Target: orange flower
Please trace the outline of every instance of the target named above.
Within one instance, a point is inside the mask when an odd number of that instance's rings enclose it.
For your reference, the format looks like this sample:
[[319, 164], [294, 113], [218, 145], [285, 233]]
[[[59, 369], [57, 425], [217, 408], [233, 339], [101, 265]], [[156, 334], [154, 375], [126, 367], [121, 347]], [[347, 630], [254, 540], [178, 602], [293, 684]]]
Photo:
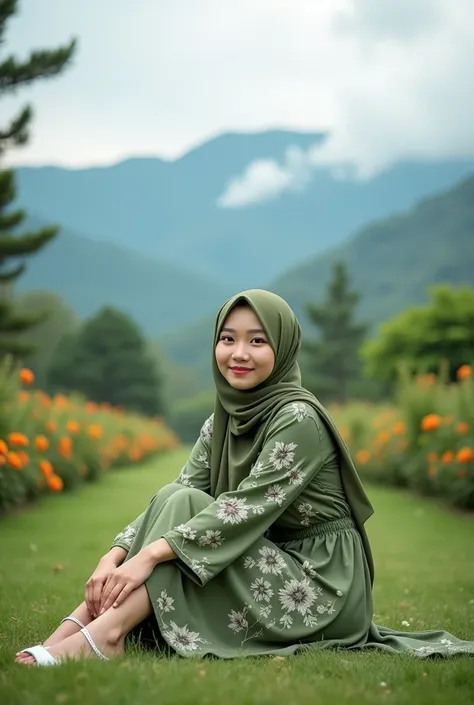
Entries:
[[6, 458], [9, 465], [13, 468], [17, 470], [21, 470], [23, 466], [22, 463], [21, 459], [17, 453], [13, 452], [8, 452]]
[[456, 432], [459, 434], [464, 434], [468, 433], [469, 429], [469, 425], [466, 422], [462, 421], [457, 424], [456, 428]]
[[423, 431], [429, 431], [434, 430], [438, 428], [441, 422], [440, 415], [432, 413], [427, 415], [422, 419], [421, 423], [421, 427]]
[[37, 435], [35, 439], [35, 448], [38, 452], [42, 452], [48, 449], [49, 445], [49, 441], [46, 436], [42, 435]]
[[454, 457], [454, 452], [450, 450], [447, 450], [442, 454], [441, 459], [442, 463], [447, 464], [448, 464], [453, 461]]
[[10, 445], [15, 446], [25, 447], [29, 445], [29, 441], [27, 437], [23, 434], [18, 432], [13, 432], [9, 434], [8, 439]]
[[78, 422], [73, 420], [69, 420], [66, 426], [66, 427], [69, 433], [74, 434], [78, 433], [80, 429], [80, 426]]
[[58, 451], [66, 460], [71, 460], [72, 456], [72, 439], [66, 436], [62, 436], [59, 441]]
[[468, 447], [464, 447], [457, 452], [456, 458], [459, 463], [469, 463], [474, 457], [474, 453], [472, 449]]
[[438, 459], [438, 454], [435, 452], [433, 451], [429, 453], [427, 457], [427, 461], [430, 463], [435, 463]]
[[46, 424], [46, 428], [48, 432], [53, 433], [57, 430], [57, 424], [53, 421], [48, 421]]
[[23, 450], [19, 450], [17, 453], [18, 457], [19, 457], [23, 468], [29, 462], [30, 458], [28, 454]]
[[370, 459], [371, 455], [367, 450], [359, 450], [356, 454], [356, 459], [357, 463], [363, 465], [367, 463]]
[[92, 438], [97, 439], [101, 438], [103, 432], [102, 427], [98, 424], [93, 424], [88, 427], [88, 435]]
[[18, 401], [21, 403], [25, 403], [29, 400], [30, 396], [29, 392], [25, 390], [20, 390], [18, 393]]
[[405, 432], [405, 425], [403, 421], [399, 421], [394, 424], [393, 429], [393, 433], [396, 435], [403, 435]]
[[54, 472], [52, 464], [49, 460], [45, 459], [42, 459], [39, 464], [39, 466], [40, 470], [46, 479], [47, 479], [53, 476]]
[[57, 475], [54, 474], [48, 478], [47, 481], [48, 487], [54, 492], [60, 492], [63, 488], [63, 482], [61, 478]]
[[91, 401], [89, 401], [85, 403], [85, 410], [89, 413], [94, 413], [97, 409], [97, 404]]
[[437, 468], [435, 466], [431, 465], [430, 464], [427, 471], [428, 477], [432, 477], [436, 476], [437, 472]]
[[26, 368], [22, 368], [19, 372], [19, 377], [22, 383], [26, 385], [30, 385], [34, 382], [35, 376], [33, 372], [30, 369]]
[[5, 455], [8, 451], [8, 447], [4, 440], [0, 440], [0, 454]]
[[457, 376], [458, 380], [462, 381], [468, 379], [472, 374], [472, 367], [469, 365], [465, 364], [460, 367], [457, 371]]

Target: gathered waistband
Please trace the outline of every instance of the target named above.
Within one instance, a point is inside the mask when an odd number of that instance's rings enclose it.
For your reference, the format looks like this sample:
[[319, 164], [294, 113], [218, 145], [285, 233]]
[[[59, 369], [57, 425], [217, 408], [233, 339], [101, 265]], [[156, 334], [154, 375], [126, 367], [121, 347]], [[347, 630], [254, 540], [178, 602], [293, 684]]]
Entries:
[[339, 519], [317, 523], [309, 527], [301, 529], [294, 530], [290, 528], [272, 526], [268, 531], [266, 537], [271, 541], [278, 543], [282, 543], [301, 540], [308, 538], [325, 535], [339, 531], [356, 528], [352, 517], [345, 517]]

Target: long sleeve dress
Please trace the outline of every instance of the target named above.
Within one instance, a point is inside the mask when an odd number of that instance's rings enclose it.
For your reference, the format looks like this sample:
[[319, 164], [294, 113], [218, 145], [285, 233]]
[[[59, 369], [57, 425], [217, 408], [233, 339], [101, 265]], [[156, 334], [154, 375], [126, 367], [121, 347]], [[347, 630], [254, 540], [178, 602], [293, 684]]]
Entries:
[[379, 648], [392, 652], [408, 651], [417, 656], [463, 652], [474, 654], [474, 643], [462, 641], [444, 631], [409, 634], [374, 625], [371, 578], [361, 538], [354, 524], [341, 481], [338, 450], [315, 409], [303, 403], [292, 403], [281, 409], [271, 423], [258, 459], [236, 490], [212, 498], [210, 491], [211, 416], [205, 423], [188, 460], [175, 482], [165, 486], [154, 496], [145, 512], [116, 536], [112, 546], [121, 546], [131, 557], [148, 544], [164, 537], [176, 553], [177, 559], [158, 565], [145, 583], [161, 637], [172, 650], [185, 657], [211, 655], [226, 658], [248, 655], [287, 655], [310, 647]]

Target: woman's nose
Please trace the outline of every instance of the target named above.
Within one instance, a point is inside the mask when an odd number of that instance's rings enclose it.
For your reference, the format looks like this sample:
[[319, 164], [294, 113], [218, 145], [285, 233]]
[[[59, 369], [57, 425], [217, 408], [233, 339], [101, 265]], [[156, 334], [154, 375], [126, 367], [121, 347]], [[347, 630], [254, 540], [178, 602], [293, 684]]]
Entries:
[[232, 358], [236, 360], [242, 360], [249, 359], [249, 355], [244, 345], [239, 346], [238, 344], [232, 354]]

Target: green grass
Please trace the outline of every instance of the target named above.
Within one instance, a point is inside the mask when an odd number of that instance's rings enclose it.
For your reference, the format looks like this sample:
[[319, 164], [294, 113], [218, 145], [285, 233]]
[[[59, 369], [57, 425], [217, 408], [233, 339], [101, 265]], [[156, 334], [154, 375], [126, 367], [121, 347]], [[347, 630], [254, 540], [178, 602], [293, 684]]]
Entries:
[[[288, 658], [247, 659], [238, 661], [192, 661], [176, 658], [156, 658], [152, 654], [134, 653], [117, 662], [82, 661], [48, 669], [25, 668], [12, 663], [14, 653], [21, 647], [38, 643], [83, 596], [83, 587], [98, 559], [116, 533], [141, 510], [156, 489], [174, 477], [185, 458], [185, 450], [179, 450], [143, 467], [114, 472], [101, 485], [87, 486], [73, 494], [45, 499], [36, 509], [0, 521], [0, 701], [6, 705], [101, 703], [148, 705], [207, 704], [223, 705], [323, 703], [327, 705], [386, 703], [428, 705], [474, 703], [474, 659], [462, 656], [448, 661], [420, 661], [409, 657], [372, 653], [322, 652]], [[368, 523], [377, 565], [375, 597], [376, 623], [402, 629], [401, 620], [409, 620], [412, 631], [442, 627], [465, 639], [474, 639], [474, 562], [472, 558], [474, 530], [473, 518], [450, 513], [425, 500], [375, 487], [370, 491], [377, 513]]]

